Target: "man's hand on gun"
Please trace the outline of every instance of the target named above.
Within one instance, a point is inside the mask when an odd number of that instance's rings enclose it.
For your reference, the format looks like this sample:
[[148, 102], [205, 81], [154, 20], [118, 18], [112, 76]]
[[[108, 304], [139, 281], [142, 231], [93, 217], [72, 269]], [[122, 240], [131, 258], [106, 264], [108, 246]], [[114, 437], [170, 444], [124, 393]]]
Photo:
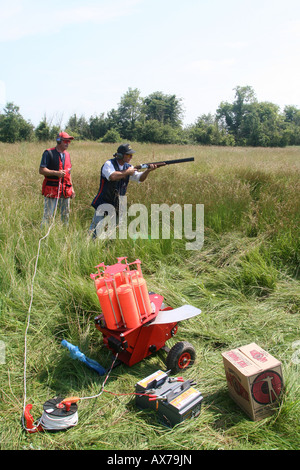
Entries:
[[166, 164], [160, 165], [158, 165], [154, 163], [150, 163], [152, 164], [149, 164], [147, 169], [145, 170], [148, 171], [152, 171], [156, 169], [160, 166], [164, 166]]

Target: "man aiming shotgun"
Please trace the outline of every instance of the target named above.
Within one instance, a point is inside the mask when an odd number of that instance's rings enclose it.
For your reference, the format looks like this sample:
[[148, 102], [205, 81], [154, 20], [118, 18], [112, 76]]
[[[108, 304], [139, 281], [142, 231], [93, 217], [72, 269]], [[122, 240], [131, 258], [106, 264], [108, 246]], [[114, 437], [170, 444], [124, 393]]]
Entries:
[[[101, 168], [100, 175], [100, 184], [98, 192], [94, 198], [91, 205], [94, 207], [95, 211], [89, 231], [94, 239], [101, 233], [101, 223], [106, 216], [102, 206], [105, 204], [111, 204], [115, 209], [118, 218], [119, 200], [119, 196], [125, 196], [129, 181], [135, 181], [140, 183], [146, 180], [150, 172], [160, 167], [169, 164], [195, 160], [193, 159], [184, 159], [153, 163], [148, 163], [140, 165], [134, 166], [130, 163], [135, 152], [128, 144], [121, 144], [118, 148], [112, 159], [107, 160]], [[136, 170], [145, 169], [142, 173]]]

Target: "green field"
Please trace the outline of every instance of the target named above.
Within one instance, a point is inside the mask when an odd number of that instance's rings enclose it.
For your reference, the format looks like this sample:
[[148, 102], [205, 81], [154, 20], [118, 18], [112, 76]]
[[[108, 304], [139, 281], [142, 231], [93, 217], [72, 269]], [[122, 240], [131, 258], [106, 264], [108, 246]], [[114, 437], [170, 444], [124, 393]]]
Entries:
[[[300, 147], [290, 147], [283, 149], [201, 147], [195, 146], [168, 146], [136, 144], [135, 163], [194, 156], [196, 162], [162, 168], [150, 174], [146, 182], [139, 185], [131, 183], [127, 195], [129, 204], [140, 203], [150, 208], [151, 204], [204, 204], [204, 245], [200, 251], [186, 251], [184, 239], [166, 239], [89, 240], [88, 230], [93, 214], [90, 204], [98, 189], [100, 167], [116, 150], [116, 145], [74, 141], [70, 148], [73, 167], [72, 173], [76, 197], [72, 204], [69, 229], [62, 226], [58, 217], [48, 237], [41, 241], [36, 275], [32, 284], [39, 241], [46, 232], [40, 229], [43, 207], [41, 191], [42, 178], [38, 172], [42, 151], [54, 143], [42, 145], [36, 143], [0, 144], [0, 193], [1, 197], [0, 250], [0, 340], [5, 352], [0, 368], [0, 422], [2, 450], [32, 449], [53, 450], [175, 450], [179, 451], [206, 450], [296, 450], [300, 447], [299, 354], [300, 327], [299, 316], [300, 295], [299, 282], [299, 186]], [[111, 362], [110, 352], [102, 346], [102, 335], [94, 326], [94, 317], [100, 313], [99, 303], [90, 274], [101, 261], [112, 265], [118, 256], [127, 256], [129, 262], [140, 259], [149, 290], [162, 294], [166, 304], [175, 308], [187, 303], [201, 309], [201, 315], [180, 324], [176, 335], [166, 345], [182, 340], [191, 342], [197, 351], [196, 363], [184, 374], [195, 381], [204, 398], [200, 416], [171, 429], [162, 425], [155, 413], [136, 409], [133, 394], [136, 382], [159, 369], [165, 370], [164, 352], [153, 355], [130, 368], [122, 365], [113, 370], [105, 387], [108, 392], [98, 398], [79, 402], [79, 424], [66, 432], [27, 434], [21, 427], [24, 393], [24, 339], [33, 285], [33, 299], [27, 341], [26, 402], [33, 404], [32, 415], [38, 420], [47, 400], [58, 395], [92, 396], [100, 391], [104, 379], [78, 361], [74, 361], [60, 343], [63, 338], [79, 347], [88, 356], [108, 367]], [[272, 416], [257, 422], [251, 421], [229, 397], [221, 354], [225, 351], [253, 341], [282, 361], [285, 387], [280, 405]]]

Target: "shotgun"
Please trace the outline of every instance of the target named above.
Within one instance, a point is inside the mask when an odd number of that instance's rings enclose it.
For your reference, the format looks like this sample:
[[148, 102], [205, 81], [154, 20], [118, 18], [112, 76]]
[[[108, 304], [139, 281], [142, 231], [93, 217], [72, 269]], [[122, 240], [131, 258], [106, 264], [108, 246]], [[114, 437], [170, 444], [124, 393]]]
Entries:
[[144, 169], [149, 168], [150, 164], [154, 164], [158, 166], [158, 167], [161, 166], [179, 163], [189, 162], [190, 161], [194, 161], [194, 157], [190, 157], [192, 158], [187, 158], [179, 159], [164, 161], [156, 162], [146, 163], [139, 165], [135, 166], [135, 169], [139, 170], [140, 169]]

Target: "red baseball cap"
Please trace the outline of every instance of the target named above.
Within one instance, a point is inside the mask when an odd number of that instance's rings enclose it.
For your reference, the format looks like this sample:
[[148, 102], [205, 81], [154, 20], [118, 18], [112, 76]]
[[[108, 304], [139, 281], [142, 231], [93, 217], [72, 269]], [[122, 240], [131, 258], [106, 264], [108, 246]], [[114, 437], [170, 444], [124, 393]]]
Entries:
[[74, 138], [74, 137], [69, 135], [68, 133], [64, 132], [60, 132], [57, 136], [56, 140], [59, 142], [63, 140], [73, 140]]

